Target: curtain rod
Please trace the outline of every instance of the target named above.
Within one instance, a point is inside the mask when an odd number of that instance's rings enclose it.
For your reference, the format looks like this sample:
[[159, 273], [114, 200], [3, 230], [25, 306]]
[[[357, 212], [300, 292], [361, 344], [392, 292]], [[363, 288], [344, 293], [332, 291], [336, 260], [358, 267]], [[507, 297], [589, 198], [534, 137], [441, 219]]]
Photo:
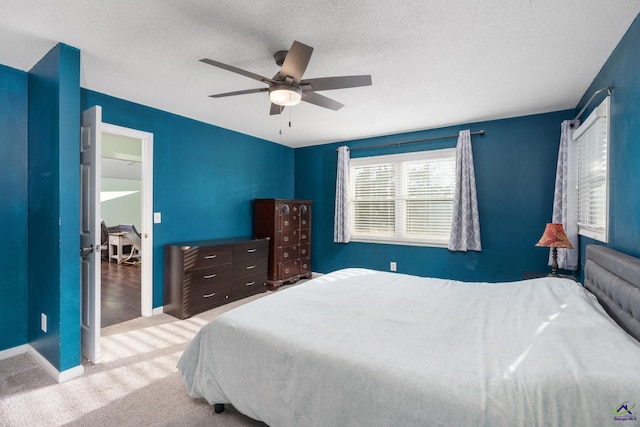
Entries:
[[593, 93], [592, 95], [577, 115], [571, 122], [570, 127], [573, 127], [575, 122], [578, 120], [591, 103], [595, 97], [597, 95], [602, 92], [606, 90], [608, 94], [608, 96], [611, 95], [612, 91], [611, 87], [607, 87], [600, 89]]
[[[406, 141], [391, 143], [378, 145], [374, 145], [359, 147], [349, 148], [350, 151], [362, 150], [363, 149], [378, 148], [392, 146], [398, 146], [415, 143], [432, 141], [446, 139], [456, 138], [460, 135], [448, 135], [450, 136], [445, 136], [429, 138], [416, 140]], [[484, 135], [485, 133], [484, 129], [479, 131], [470, 133], [471, 136], [476, 135]]]

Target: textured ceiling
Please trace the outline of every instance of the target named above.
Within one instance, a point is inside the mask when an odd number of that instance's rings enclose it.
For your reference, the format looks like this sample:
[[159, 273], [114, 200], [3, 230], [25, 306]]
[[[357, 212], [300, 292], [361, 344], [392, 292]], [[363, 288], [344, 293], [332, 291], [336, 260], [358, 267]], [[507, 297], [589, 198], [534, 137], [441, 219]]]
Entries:
[[[81, 83], [82, 87], [289, 146], [297, 147], [573, 108], [640, 11], [640, 0], [434, 0], [356, 1], [202, 0], [0, 0], [0, 64], [27, 71], [56, 43], [63, 42], [81, 50]], [[278, 70], [271, 55], [276, 51], [288, 48], [295, 39], [315, 48], [304, 78], [359, 74], [372, 74], [373, 86], [321, 92], [347, 106], [336, 112], [305, 103], [285, 110], [281, 116], [270, 116], [268, 94], [260, 93], [213, 100], [209, 94], [263, 87], [260, 82], [197, 61], [205, 56], [271, 78]]]

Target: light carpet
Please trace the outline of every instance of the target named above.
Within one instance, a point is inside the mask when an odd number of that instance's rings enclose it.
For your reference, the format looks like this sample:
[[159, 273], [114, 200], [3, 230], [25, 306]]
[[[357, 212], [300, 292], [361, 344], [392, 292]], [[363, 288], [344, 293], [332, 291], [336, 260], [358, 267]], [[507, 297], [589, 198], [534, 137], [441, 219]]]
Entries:
[[216, 415], [206, 401], [189, 397], [176, 368], [179, 357], [198, 330], [216, 316], [242, 304], [266, 296], [268, 292], [222, 306], [185, 320], [180, 320], [166, 314], [157, 315], [149, 318], [143, 317], [104, 328], [101, 337], [102, 358], [99, 364], [85, 363], [85, 375], [61, 384], [54, 381], [27, 353], [0, 361], [0, 426], [220, 426], [264, 426], [264, 424], [242, 415], [229, 405], [224, 413]]

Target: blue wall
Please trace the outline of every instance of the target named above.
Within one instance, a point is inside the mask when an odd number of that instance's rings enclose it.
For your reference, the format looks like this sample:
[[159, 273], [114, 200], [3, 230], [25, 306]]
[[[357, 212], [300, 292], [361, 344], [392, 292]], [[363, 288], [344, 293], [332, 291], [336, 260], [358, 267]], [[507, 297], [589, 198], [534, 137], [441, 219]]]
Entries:
[[27, 142], [27, 73], [6, 67], [0, 65], [0, 195], [0, 222], [3, 228], [0, 250], [0, 331], [0, 350], [28, 343], [28, 322], [27, 221]]
[[154, 202], [154, 212], [162, 212], [162, 224], [154, 224], [154, 243], [153, 306], [158, 307], [163, 305], [163, 249], [165, 244], [184, 241], [239, 236], [250, 236], [252, 232], [252, 199], [278, 197], [288, 198], [293, 197], [293, 149], [249, 136], [87, 90], [81, 90], [82, 111], [98, 104], [103, 107], [103, 122], [154, 133]]
[[[28, 84], [29, 180], [28, 184], [29, 304], [29, 340], [32, 346], [54, 366], [61, 371], [80, 365], [80, 314], [79, 229], [80, 183], [79, 179], [80, 119], [79, 99], [80, 51], [60, 43], [40, 60], [29, 72]], [[40, 329], [40, 313], [47, 314], [47, 333]]]
[[[640, 15], [639, 15], [585, 93], [578, 107], [581, 109], [594, 92], [605, 87], [612, 87], [609, 147], [610, 162], [609, 207], [609, 241], [607, 246], [634, 256], [640, 256], [640, 73]], [[585, 245], [591, 243], [599, 243], [587, 238], [580, 238], [581, 263], [584, 268], [585, 256]], [[601, 95], [583, 115], [582, 119], [586, 118], [591, 110], [601, 102]]]
[[[426, 276], [452, 278], [461, 280], [488, 281], [521, 280], [523, 272], [548, 271], [547, 262], [548, 250], [534, 246], [551, 219], [556, 165], [560, 136], [560, 125], [563, 120], [573, 118], [574, 110], [472, 124], [460, 126], [296, 149], [296, 197], [314, 200], [312, 254], [313, 271], [325, 272], [352, 266], [389, 270], [389, 261], [396, 261], [399, 272]], [[483, 251], [479, 252], [453, 253], [444, 248], [363, 243], [333, 244], [333, 225], [337, 147], [341, 145], [356, 147], [458, 134], [459, 130], [468, 128], [473, 132], [484, 128], [486, 135], [472, 137]], [[354, 157], [454, 147], [457, 139], [394, 147], [370, 149], [351, 152]]]

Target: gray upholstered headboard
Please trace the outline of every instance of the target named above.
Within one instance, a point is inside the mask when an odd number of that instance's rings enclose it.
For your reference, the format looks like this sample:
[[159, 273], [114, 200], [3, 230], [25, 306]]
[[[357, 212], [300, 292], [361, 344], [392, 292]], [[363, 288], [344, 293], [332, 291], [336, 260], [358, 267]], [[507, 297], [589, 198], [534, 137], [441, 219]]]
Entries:
[[603, 307], [616, 322], [631, 335], [640, 341], [640, 259], [599, 245], [586, 245], [587, 261], [585, 267], [585, 287], [595, 295]]

